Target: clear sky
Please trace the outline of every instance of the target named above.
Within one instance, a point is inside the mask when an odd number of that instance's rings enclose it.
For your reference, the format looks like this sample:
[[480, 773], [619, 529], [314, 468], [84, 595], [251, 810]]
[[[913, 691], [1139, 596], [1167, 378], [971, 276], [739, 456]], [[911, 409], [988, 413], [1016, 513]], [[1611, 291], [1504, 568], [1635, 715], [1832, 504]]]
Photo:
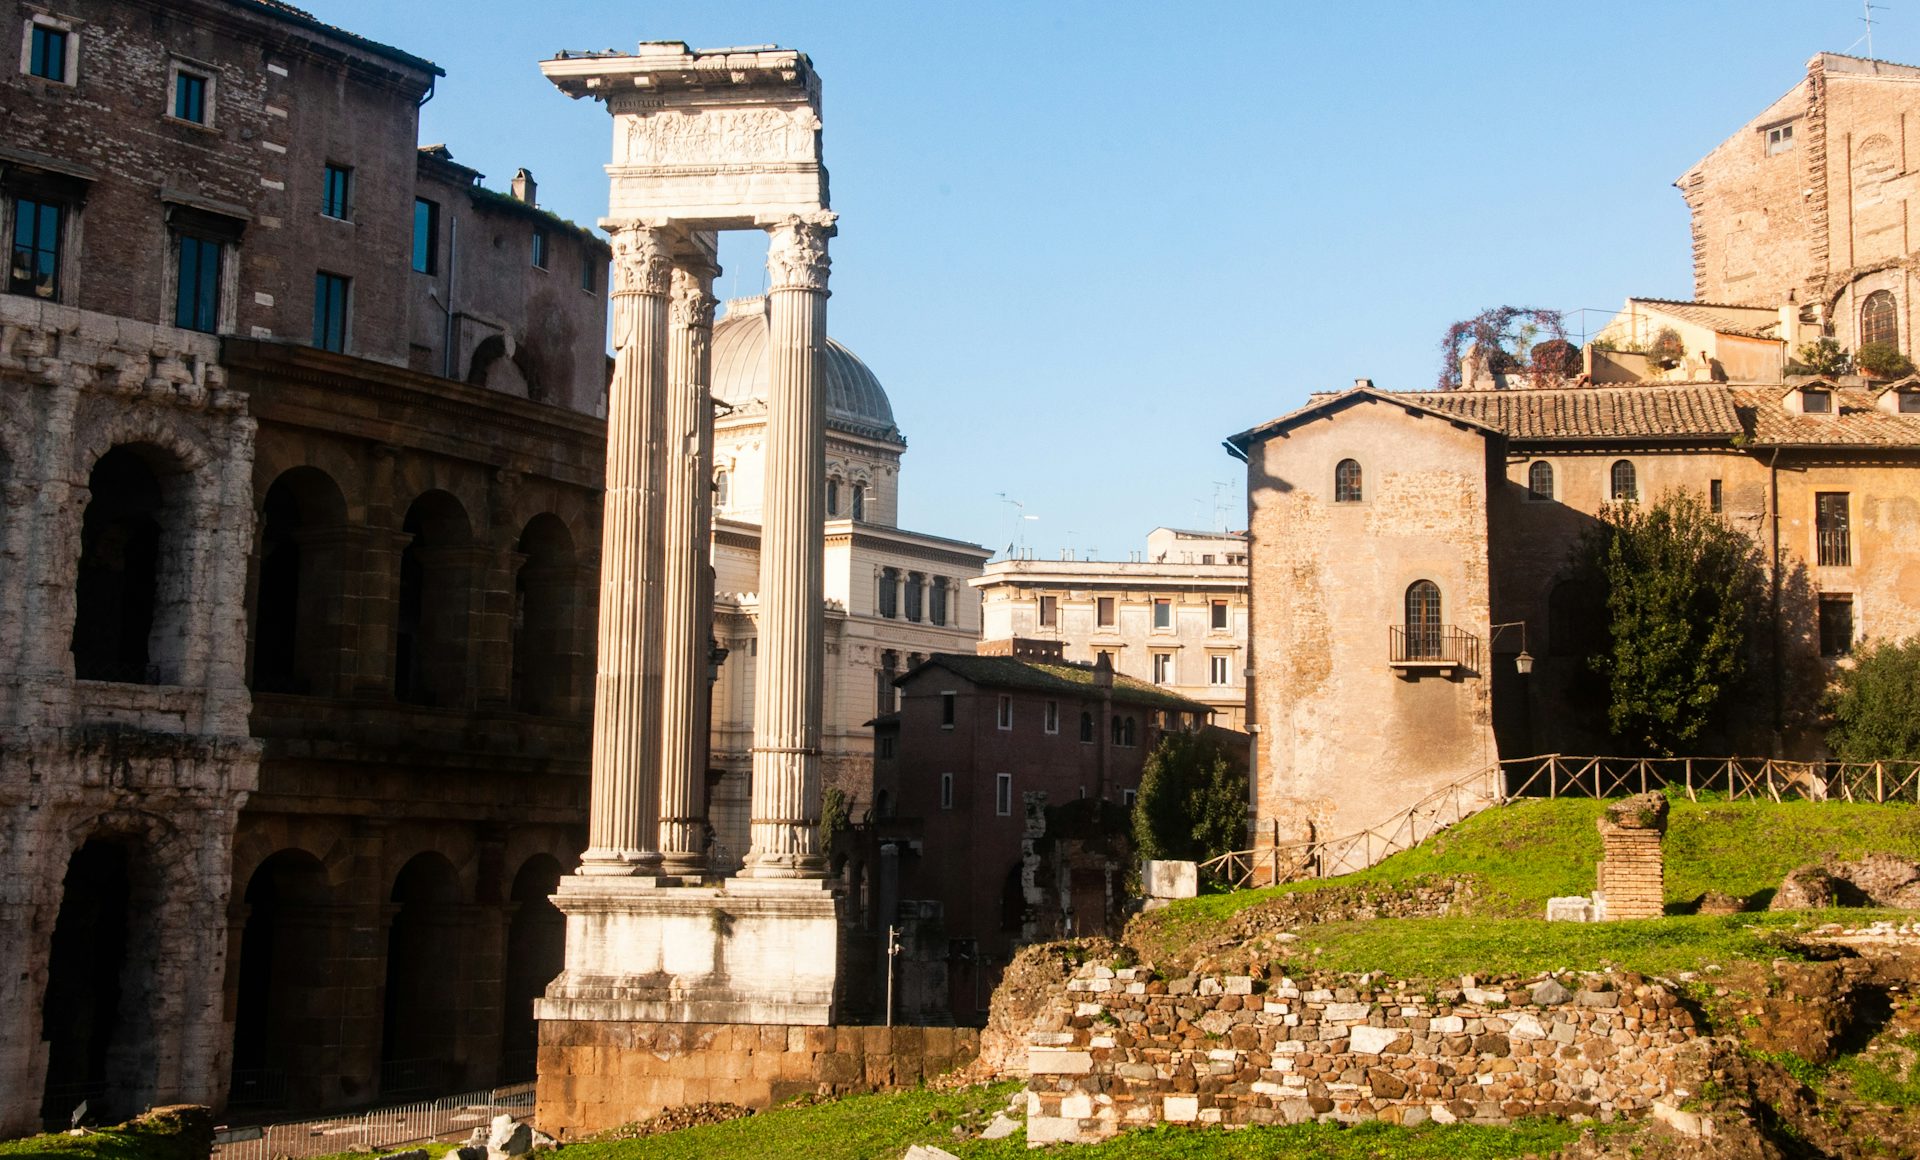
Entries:
[[[520, 165], [537, 175], [542, 205], [586, 225], [605, 212], [611, 131], [602, 106], [565, 99], [538, 74], [537, 61], [563, 49], [631, 49], [640, 40], [682, 39], [698, 47], [775, 44], [807, 51], [824, 80], [825, 153], [839, 216], [828, 327], [881, 377], [909, 442], [902, 488], [902, 525], [1003, 549], [1017, 537], [1041, 555], [1068, 548], [1123, 560], [1153, 526], [1242, 526], [1244, 476], [1219, 441], [1362, 376], [1388, 389], [1425, 389], [1438, 375], [1438, 344], [1449, 323], [1502, 303], [1576, 310], [1574, 329], [1595, 330], [1627, 295], [1690, 296], [1688, 220], [1673, 178], [1803, 77], [1806, 60], [1819, 50], [1867, 53], [1854, 0], [1723, 0], [1719, 2], [1179, 3], [906, 0], [476, 3], [471, 0], [299, 0], [322, 19], [437, 61], [449, 73], [422, 112], [421, 141], [444, 143], [501, 189]], [[1875, 12], [1874, 56], [1920, 63], [1920, 3]], [[760, 293], [764, 242], [742, 237], [723, 248], [723, 296]]]

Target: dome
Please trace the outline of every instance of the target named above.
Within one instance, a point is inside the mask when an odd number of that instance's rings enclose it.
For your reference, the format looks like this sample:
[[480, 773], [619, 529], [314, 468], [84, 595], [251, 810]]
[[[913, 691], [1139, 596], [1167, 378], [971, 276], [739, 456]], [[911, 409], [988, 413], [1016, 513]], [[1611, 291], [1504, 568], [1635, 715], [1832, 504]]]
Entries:
[[[768, 385], [766, 298], [730, 299], [724, 316], [713, 326], [711, 353], [712, 392], [715, 399], [738, 408], [765, 407]], [[872, 438], [901, 442], [887, 395], [873, 372], [851, 351], [829, 337], [826, 354], [826, 415], [828, 427]]]

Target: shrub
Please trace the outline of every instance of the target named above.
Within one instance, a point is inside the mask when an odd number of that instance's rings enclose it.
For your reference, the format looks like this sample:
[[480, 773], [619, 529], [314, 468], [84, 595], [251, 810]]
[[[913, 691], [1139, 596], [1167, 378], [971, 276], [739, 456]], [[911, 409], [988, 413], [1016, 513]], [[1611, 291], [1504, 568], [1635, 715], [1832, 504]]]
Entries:
[[1920, 760], [1920, 636], [1899, 643], [1878, 643], [1856, 653], [1854, 664], [1838, 671], [1828, 707], [1834, 722], [1827, 735], [1827, 744], [1836, 757], [1848, 761]]
[[1132, 821], [1136, 850], [1140, 858], [1202, 861], [1245, 846], [1248, 776], [1223, 743], [1206, 733], [1167, 733], [1146, 760], [1134, 807]]
[[1863, 373], [1886, 379], [1898, 378], [1914, 373], [1915, 368], [1913, 362], [1892, 345], [1884, 343], [1869, 343], [1861, 345], [1854, 357], [1854, 363]]
[[1677, 366], [1685, 358], [1686, 352], [1684, 342], [1677, 330], [1670, 327], [1663, 327], [1653, 338], [1648, 346], [1647, 355], [1653, 364], [1666, 368]]
[[1815, 342], [1804, 344], [1798, 350], [1796, 359], [1789, 363], [1787, 369], [1789, 374], [1805, 374], [1829, 376], [1851, 373], [1853, 361], [1848, 350], [1829, 337], [1823, 337]]

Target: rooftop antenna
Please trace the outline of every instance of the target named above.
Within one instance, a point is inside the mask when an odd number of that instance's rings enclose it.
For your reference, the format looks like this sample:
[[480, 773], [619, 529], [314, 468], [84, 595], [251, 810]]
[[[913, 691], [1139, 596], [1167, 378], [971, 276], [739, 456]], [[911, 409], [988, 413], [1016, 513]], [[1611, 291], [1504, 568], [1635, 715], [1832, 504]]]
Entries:
[[1037, 515], [1024, 513], [1024, 502], [1008, 496], [1006, 492], [995, 493], [1001, 501], [1011, 505], [1015, 510], [1014, 531], [1005, 552], [1009, 558], [1014, 557], [1016, 545], [1024, 549], [1026, 545], [1024, 526], [1024, 521], [1036, 521], [1041, 518]]
[[1864, 42], [1866, 50], [1866, 57], [1876, 60], [1873, 47], [1873, 12], [1891, 10], [1886, 6], [1871, 3], [1871, 0], [1862, 0], [1863, 15], [1859, 19], [1865, 27], [1865, 32], [1862, 38], [1853, 42], [1856, 47]]
[[1230, 481], [1215, 480], [1213, 484], [1213, 521], [1212, 530], [1217, 533], [1226, 531], [1227, 526], [1225, 515], [1227, 504], [1226, 498], [1233, 486]]

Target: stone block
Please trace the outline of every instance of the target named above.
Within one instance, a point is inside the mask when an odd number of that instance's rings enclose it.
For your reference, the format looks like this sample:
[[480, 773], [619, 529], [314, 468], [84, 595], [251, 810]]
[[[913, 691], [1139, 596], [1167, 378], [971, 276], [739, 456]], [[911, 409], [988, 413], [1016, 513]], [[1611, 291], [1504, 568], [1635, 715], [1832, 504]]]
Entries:
[[1162, 1113], [1166, 1122], [1179, 1123], [1191, 1123], [1197, 1121], [1199, 1114], [1198, 1097], [1189, 1095], [1168, 1095], [1163, 1098]]
[[1546, 920], [1550, 922], [1562, 921], [1588, 923], [1596, 921], [1595, 906], [1592, 898], [1585, 896], [1566, 896], [1549, 898], [1546, 909]]
[[1090, 1052], [1053, 1048], [1029, 1047], [1028, 1052], [1028, 1070], [1030, 1075], [1084, 1075], [1092, 1073], [1093, 1064]]
[[1196, 897], [1198, 892], [1198, 880], [1197, 863], [1189, 861], [1147, 860], [1143, 863], [1142, 875], [1144, 892], [1151, 898], [1171, 899]]
[[1358, 1054], [1377, 1055], [1387, 1050], [1405, 1037], [1405, 1033], [1398, 1029], [1355, 1026], [1349, 1032], [1350, 1050]]

